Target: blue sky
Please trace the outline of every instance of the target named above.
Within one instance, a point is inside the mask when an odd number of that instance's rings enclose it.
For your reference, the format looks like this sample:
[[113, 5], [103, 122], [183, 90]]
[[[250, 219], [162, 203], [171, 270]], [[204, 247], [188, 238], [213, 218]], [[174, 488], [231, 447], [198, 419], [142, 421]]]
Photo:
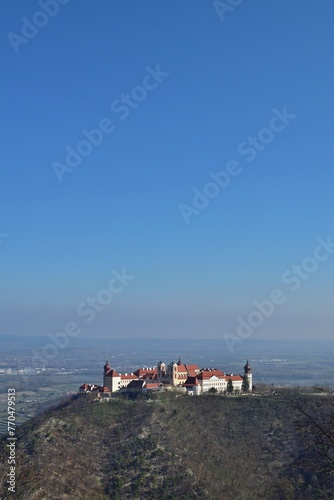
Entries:
[[[314, 253], [317, 238], [334, 234], [333, 219], [333, 45], [333, 2], [325, 0], [317, 4], [310, 0], [241, 2], [221, 20], [211, 1], [177, 0], [149, 2], [70, 1], [60, 6], [54, 17], [36, 16], [43, 2], [21, 1], [2, 3], [0, 20], [2, 75], [1, 208], [0, 233], [9, 235], [0, 239], [1, 292], [0, 333], [45, 335], [62, 329], [67, 320], [78, 320], [76, 307], [106, 287], [112, 271], [124, 269], [136, 278], [81, 330], [85, 337], [149, 337], [222, 338], [224, 331], [235, 332], [238, 316], [246, 317], [253, 308], [253, 300], [265, 300], [275, 288], [283, 289], [287, 299], [252, 335], [265, 338], [331, 337], [334, 255], [323, 262], [292, 294], [281, 280], [282, 274]], [[202, 192], [211, 179], [208, 173], [222, 171], [231, 160], [237, 161], [242, 171], [186, 223], [180, 211], [180, 204], [192, 206], [194, 188]], [[72, 172], [65, 173], [60, 183], [53, 168], [54, 162], [65, 164], [67, 145], [74, 149], [85, 138], [81, 131], [95, 129], [105, 117], [112, 121], [113, 127]], [[274, 110], [285, 110], [295, 117], [262, 148], [251, 163], [238, 150], [239, 145], [268, 127]], [[112, 103], [141, 86], [149, 68], [153, 71], [159, 66], [165, 76], [134, 105], [125, 119], [111, 108]], [[36, 28], [33, 36], [22, 41], [26, 19], [46, 25]]]

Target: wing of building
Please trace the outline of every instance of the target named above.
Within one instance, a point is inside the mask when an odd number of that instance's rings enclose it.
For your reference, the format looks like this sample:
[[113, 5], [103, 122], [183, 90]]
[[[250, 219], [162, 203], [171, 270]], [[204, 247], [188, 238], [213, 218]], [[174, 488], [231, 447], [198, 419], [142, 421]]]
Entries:
[[241, 375], [228, 375], [217, 369], [213, 368], [203, 368], [196, 377], [191, 376], [186, 379], [185, 386], [188, 393], [196, 395], [208, 392], [213, 389], [215, 392], [224, 393], [228, 390], [228, 383], [231, 379], [233, 390], [236, 393], [241, 392], [243, 387], [244, 379]]

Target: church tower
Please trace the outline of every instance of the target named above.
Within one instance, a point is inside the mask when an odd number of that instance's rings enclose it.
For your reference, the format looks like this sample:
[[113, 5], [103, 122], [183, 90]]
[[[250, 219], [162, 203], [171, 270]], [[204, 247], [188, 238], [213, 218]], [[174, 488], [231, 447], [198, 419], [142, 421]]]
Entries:
[[111, 365], [110, 367], [109, 363], [107, 358], [106, 363], [104, 366], [103, 381], [103, 386], [108, 386], [109, 381], [110, 380], [106, 379], [106, 375], [111, 371]]
[[109, 364], [107, 359], [105, 366], [104, 364], [103, 381], [103, 385], [111, 390], [110, 391], [110, 392], [114, 392], [119, 390], [121, 386], [121, 377], [116, 370], [112, 368]]
[[162, 361], [159, 361], [158, 365], [157, 363], [157, 379], [159, 383], [164, 383], [166, 379], [166, 365]]
[[249, 390], [251, 393], [252, 389], [252, 369], [250, 365], [249, 364], [248, 359], [244, 368], [244, 380], [248, 380], [249, 386]]

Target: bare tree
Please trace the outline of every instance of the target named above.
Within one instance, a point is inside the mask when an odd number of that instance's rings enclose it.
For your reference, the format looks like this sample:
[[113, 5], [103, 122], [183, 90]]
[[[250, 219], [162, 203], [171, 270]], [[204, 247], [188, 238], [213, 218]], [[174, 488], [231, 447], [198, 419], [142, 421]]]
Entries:
[[334, 474], [334, 393], [328, 392], [321, 388], [316, 388], [315, 393], [305, 397], [300, 397], [292, 404], [297, 413], [295, 428], [301, 437], [302, 449], [301, 458], [300, 462], [304, 467], [314, 471], [329, 474]]

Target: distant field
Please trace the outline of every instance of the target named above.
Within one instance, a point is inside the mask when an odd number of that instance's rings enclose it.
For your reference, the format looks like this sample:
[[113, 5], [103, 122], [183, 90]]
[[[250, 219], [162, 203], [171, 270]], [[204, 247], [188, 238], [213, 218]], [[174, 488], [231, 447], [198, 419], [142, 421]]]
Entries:
[[[64, 384], [60, 375], [59, 379], [59, 383], [52, 386], [42, 387], [39, 388], [35, 391], [19, 391], [15, 393], [15, 407], [16, 425], [20, 425], [42, 411], [50, 405], [59, 401], [59, 399], [64, 397], [69, 393], [77, 392], [78, 386], [76, 383], [72, 384]], [[0, 393], [0, 434], [7, 434], [7, 406], [8, 397], [7, 393]]]
[[[169, 363], [180, 356], [184, 363], [196, 363], [201, 367], [216, 367], [227, 373], [242, 373], [244, 364], [248, 358], [253, 370], [253, 382], [255, 386], [262, 384], [275, 386], [302, 387], [309, 386], [334, 387], [334, 341], [283, 341], [247, 340], [240, 344], [235, 345], [234, 352], [229, 352], [223, 340], [191, 341], [177, 340], [161, 341], [157, 340], [151, 341], [145, 340], [140, 342], [128, 340], [109, 342], [106, 347], [73, 348], [65, 349], [59, 358], [54, 360], [53, 370], [58, 370], [58, 374], [50, 372], [20, 376], [16, 371], [32, 364], [30, 349], [10, 350], [0, 352], [0, 364], [3, 368], [10, 367], [13, 373], [0, 375], [0, 433], [6, 429], [7, 391], [10, 386], [17, 390], [17, 422], [20, 423], [39, 412], [54, 399], [64, 396], [69, 392], [76, 392], [83, 382], [102, 384], [102, 372], [106, 357], [117, 371], [131, 373], [141, 366], [155, 366], [159, 360]], [[79, 373], [64, 374], [60, 371], [77, 370]]]

